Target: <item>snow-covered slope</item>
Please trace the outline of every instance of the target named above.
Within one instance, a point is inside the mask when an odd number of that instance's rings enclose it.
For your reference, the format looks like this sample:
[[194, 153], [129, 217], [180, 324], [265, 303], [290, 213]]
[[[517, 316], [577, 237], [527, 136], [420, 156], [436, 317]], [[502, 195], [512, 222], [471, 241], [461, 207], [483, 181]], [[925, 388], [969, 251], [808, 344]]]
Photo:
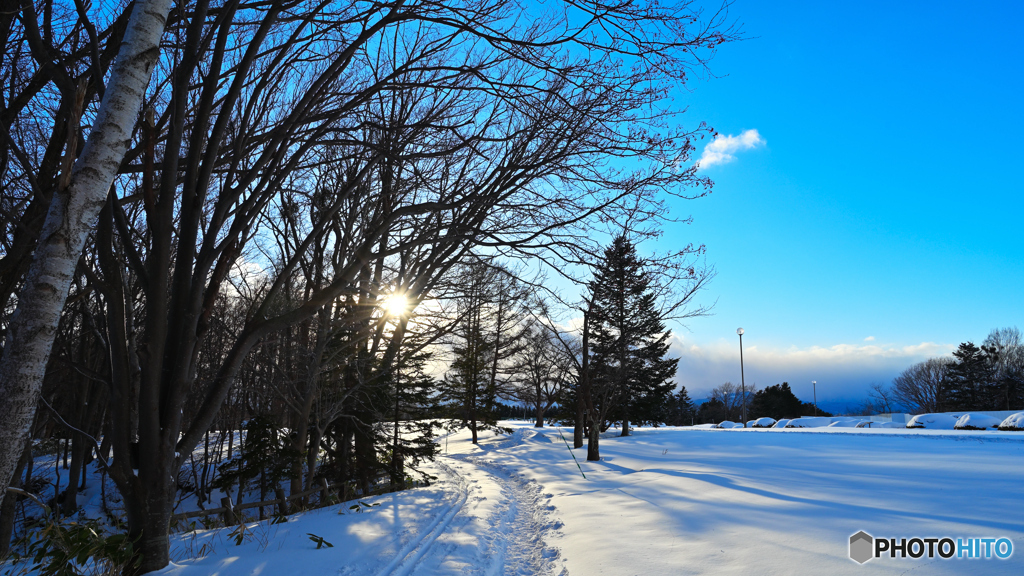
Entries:
[[[358, 514], [339, 506], [292, 517], [288, 523], [254, 528], [255, 538], [238, 547], [219, 531], [178, 538], [175, 564], [163, 573], [183, 576], [440, 574], [601, 575], [900, 574], [904, 573], [1000, 575], [1024, 573], [1024, 527], [1019, 483], [1024, 465], [1024, 435], [1011, 432], [843, 428], [714, 430], [689, 428], [639, 429], [624, 439], [611, 432], [601, 438], [602, 462], [585, 462], [586, 448], [572, 451], [580, 461], [581, 473], [557, 429], [517, 426], [513, 437], [484, 437], [482, 447], [473, 447], [464, 432], [447, 437], [447, 454], [438, 460], [435, 485], [368, 500], [380, 504]], [[1014, 555], [1008, 560], [877, 559], [862, 567], [848, 559], [849, 536], [861, 530], [884, 537], [1009, 537], [1014, 543]], [[213, 553], [200, 560], [186, 560], [205, 542], [215, 542]], [[317, 534], [335, 546], [317, 550], [307, 533]]]

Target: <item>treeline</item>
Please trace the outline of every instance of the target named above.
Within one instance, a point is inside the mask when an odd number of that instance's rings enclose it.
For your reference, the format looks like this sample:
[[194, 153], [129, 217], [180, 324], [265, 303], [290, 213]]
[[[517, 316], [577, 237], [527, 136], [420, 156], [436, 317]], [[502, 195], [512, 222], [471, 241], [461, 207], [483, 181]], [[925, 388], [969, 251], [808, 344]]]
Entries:
[[[572, 341], [573, 334], [559, 334], [537, 320], [543, 306], [510, 271], [493, 260], [480, 260], [452, 267], [450, 291], [418, 308], [405, 295], [375, 298], [367, 294], [341, 299], [311, 318], [269, 334], [254, 345], [239, 366], [236, 383], [217, 406], [216, 417], [193, 448], [166, 466], [174, 475], [173, 493], [166, 498], [170, 509], [184, 498], [195, 497], [200, 507], [218, 506], [210, 498], [215, 490], [229, 494], [237, 505], [248, 491], [256, 490], [261, 501], [283, 486], [293, 495], [328, 482], [342, 499], [384, 488], [402, 489], [415, 479], [428, 479], [420, 470], [420, 463], [438, 453], [434, 438], [444, 423], [470, 427], [473, 441], [486, 429], [500, 434], [498, 419], [530, 413], [539, 427], [577, 377], [563, 341]], [[90, 324], [110, 322], [96, 293], [75, 300], [64, 316], [30, 443], [26, 444], [12, 486], [37, 490], [58, 515], [71, 516], [79, 512], [79, 493], [94, 479], [85, 473], [90, 464], [115, 481], [126, 516], [109, 506], [104, 512], [120, 521], [131, 520], [138, 496], [119, 483], [117, 465], [139, 469], [158, 447], [147, 444], [139, 429], [146, 425], [142, 402], [131, 405], [122, 416], [112, 396], [109, 344]], [[183, 427], [188, 427], [205, 407], [216, 380], [215, 361], [224, 354], [254, 305], [248, 291], [220, 296], [197, 361], [193, 393], [182, 399]], [[34, 476], [33, 459], [42, 447], [61, 455], [58, 473], [74, 479], [60, 493], [45, 489]], [[0, 533], [10, 543], [18, 498], [6, 498]], [[123, 455], [115, 447], [119, 424], [132, 434]], [[261, 278], [239, 277], [238, 286]], [[140, 396], [144, 387], [137, 380], [133, 393]], [[286, 289], [281, 297], [298, 297]]]
[[1019, 330], [1014, 328], [993, 329], [980, 346], [970, 341], [961, 343], [950, 357], [932, 358], [911, 366], [894, 379], [890, 386], [874, 385], [868, 401], [868, 409], [883, 412], [906, 412], [913, 413], [1024, 410], [1024, 341]]
[[[0, 489], [31, 481], [33, 441], [61, 441], [74, 478], [95, 458], [123, 501], [125, 527], [143, 573], [168, 564], [168, 530], [180, 487], [189, 482], [205, 494], [220, 466], [239, 456], [237, 430], [275, 443], [281, 480], [297, 491], [323, 478], [364, 490], [382, 477], [399, 488], [419, 459], [431, 456], [429, 418], [437, 405], [475, 430], [490, 427], [507, 386], [542, 415], [565, 382], [580, 378], [583, 354], [524, 316], [547, 316], [533, 295], [544, 287], [518, 270], [546, 269], [581, 283], [603, 252], [603, 240], [624, 230], [633, 240], [654, 237], [667, 217], [662, 196], [698, 197], [712, 184], [688, 165], [696, 140], [714, 132], [702, 124], [691, 131], [664, 120], [675, 105], [670, 97], [733, 34], [721, 12], [704, 15], [685, 4], [622, 3], [591, 10], [573, 3], [540, 6], [506, 2], [384, 3], [193, 0], [175, 3], [167, 18], [157, 63], [122, 156], [105, 164], [117, 171], [80, 256], [67, 261], [71, 293], [54, 295], [48, 278], [27, 281], [49, 212], [63, 214], [71, 181], [97, 167], [78, 165], [83, 148], [112, 135], [93, 131], [99, 109], [116, 84], [107, 82], [136, 5], [45, 0], [18, 4], [0, 14], [0, 323], [5, 359], [15, 347], [49, 350], [48, 317], [19, 313], [29, 285], [62, 302], [51, 354], [34, 352], [41, 390], [2, 372]], [[595, 386], [586, 388], [587, 420], [599, 428], [616, 409], [624, 421], [640, 418], [651, 398], [645, 385], [625, 386], [631, 357], [621, 349], [611, 357], [615, 334], [595, 334]], [[697, 290], [708, 276], [694, 261], [703, 248], [684, 247], [664, 259], [685, 290]], [[0, 545], [6, 547], [17, 496], [2, 489]], [[65, 514], [75, 510], [77, 481], [60, 499]], [[255, 469], [243, 459], [232, 465], [236, 483]], [[614, 320], [608, 308], [594, 311], [594, 327]], [[399, 430], [408, 422], [424, 423], [418, 434]], [[437, 378], [438, 363], [451, 368]]]
[[752, 420], [764, 417], [769, 417], [777, 420], [785, 418], [796, 418], [804, 416], [832, 416], [832, 414], [816, 407], [813, 403], [800, 401], [795, 395], [787, 382], [770, 386], [760, 390], [754, 385], [747, 387], [745, 399], [741, 387], [727, 382], [711, 390], [707, 400], [694, 408], [684, 387], [677, 393], [671, 406], [674, 414], [680, 415], [672, 423], [676, 422], [680, 425], [718, 423], [728, 420], [742, 423], [743, 402], [746, 401], [747, 420]]

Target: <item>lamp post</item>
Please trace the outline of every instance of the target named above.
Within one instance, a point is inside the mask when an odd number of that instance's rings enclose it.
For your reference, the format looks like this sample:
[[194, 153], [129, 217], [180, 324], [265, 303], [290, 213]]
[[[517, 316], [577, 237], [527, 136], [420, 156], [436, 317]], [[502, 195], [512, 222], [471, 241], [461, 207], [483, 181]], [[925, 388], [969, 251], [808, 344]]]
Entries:
[[743, 422], [743, 427], [747, 428], [747, 422], [745, 402], [745, 384], [743, 364], [743, 359], [742, 336], [744, 334], [744, 330], [742, 327], [737, 329], [736, 333], [739, 335], [740, 349], [741, 371], [741, 415]]
[[812, 387], [814, 395], [815, 416], [817, 417], [818, 413], [818, 411], [816, 401], [816, 381], [812, 381]]

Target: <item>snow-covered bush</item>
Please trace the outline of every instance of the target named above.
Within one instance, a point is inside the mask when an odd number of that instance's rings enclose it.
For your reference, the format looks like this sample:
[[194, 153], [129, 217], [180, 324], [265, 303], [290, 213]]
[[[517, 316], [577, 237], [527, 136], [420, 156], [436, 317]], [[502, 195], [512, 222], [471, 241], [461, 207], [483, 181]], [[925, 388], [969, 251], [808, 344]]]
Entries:
[[998, 418], [986, 415], [968, 413], [960, 417], [955, 424], [955, 429], [960, 430], [980, 430], [997, 429], [1000, 425], [1002, 420]]
[[789, 422], [786, 427], [789, 428], [806, 428], [827, 427], [832, 423], [833, 419], [829, 417], [803, 417], [794, 419]]
[[854, 428], [859, 427], [859, 425], [865, 421], [862, 420], [851, 419], [849, 420], [837, 420], [828, 425], [828, 427], [839, 428]]
[[922, 414], [914, 416], [907, 424], [905, 428], [915, 428], [936, 429], [951, 430], [955, 428], [959, 415], [955, 415], [939, 413], [933, 413], [929, 414]]
[[903, 428], [905, 427], [901, 424], [890, 422], [863, 421], [858, 423], [856, 427], [859, 428]]
[[1024, 431], [1024, 412], [1019, 412], [1021, 413], [1012, 414], [1000, 423], [999, 430], [1008, 431]]
[[776, 424], [776, 422], [773, 418], [767, 417], [763, 417], [751, 421], [748, 425], [755, 428], [770, 428]]

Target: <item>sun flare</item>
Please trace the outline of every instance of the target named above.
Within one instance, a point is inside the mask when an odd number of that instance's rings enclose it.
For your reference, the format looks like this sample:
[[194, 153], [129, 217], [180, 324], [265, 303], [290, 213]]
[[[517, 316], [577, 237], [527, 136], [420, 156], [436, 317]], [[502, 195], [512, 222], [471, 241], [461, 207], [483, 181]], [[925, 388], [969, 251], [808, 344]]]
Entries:
[[384, 301], [384, 310], [389, 316], [398, 317], [403, 315], [408, 312], [409, 302], [407, 298], [404, 294], [395, 293], [386, 297]]

